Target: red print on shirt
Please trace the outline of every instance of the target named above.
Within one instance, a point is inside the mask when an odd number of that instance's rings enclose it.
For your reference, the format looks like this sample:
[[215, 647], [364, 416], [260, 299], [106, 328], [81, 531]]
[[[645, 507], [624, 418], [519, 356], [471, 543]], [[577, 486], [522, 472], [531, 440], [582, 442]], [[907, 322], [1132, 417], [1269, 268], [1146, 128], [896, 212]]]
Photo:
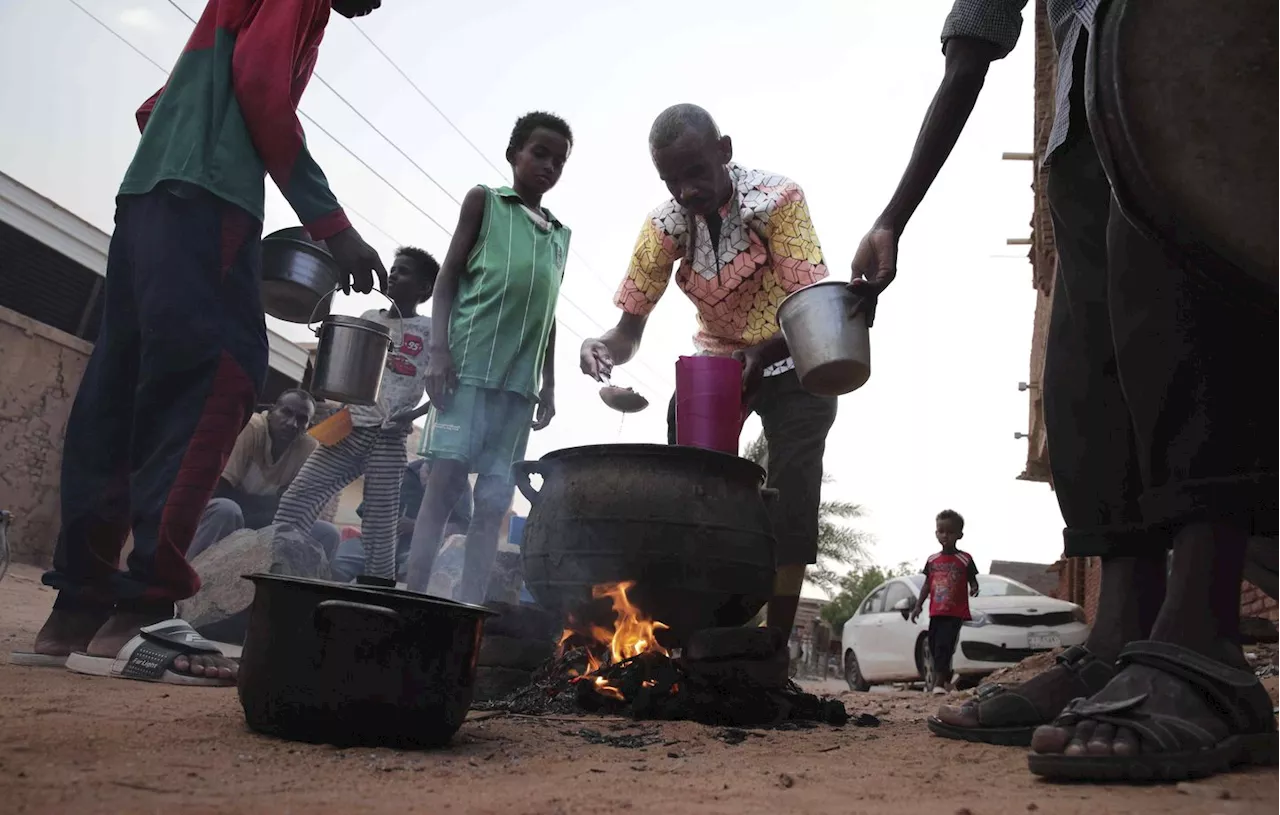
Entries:
[[387, 368], [397, 374], [410, 377], [415, 377], [419, 368], [408, 357], [419, 357], [425, 349], [425, 342], [421, 336], [415, 334], [405, 333], [400, 346], [397, 352], [389, 354], [387, 360]]

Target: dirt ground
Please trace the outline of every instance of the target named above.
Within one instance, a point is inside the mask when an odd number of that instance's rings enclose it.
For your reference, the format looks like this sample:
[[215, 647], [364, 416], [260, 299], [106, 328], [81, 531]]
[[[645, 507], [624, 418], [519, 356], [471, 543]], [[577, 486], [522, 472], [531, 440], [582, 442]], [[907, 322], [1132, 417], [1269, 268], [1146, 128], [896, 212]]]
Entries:
[[[171, 687], [0, 664], [0, 810], [9, 813], [268, 813], [431, 812], [548, 815], [627, 811], [740, 815], [751, 813], [876, 813], [945, 815], [1037, 812], [1052, 815], [1171, 812], [1234, 815], [1277, 812], [1277, 774], [1274, 768], [1226, 776], [1181, 789], [1050, 785], [1032, 780], [1022, 750], [966, 745], [932, 738], [921, 722], [938, 700], [907, 691], [844, 695], [850, 713], [871, 712], [883, 719], [881, 727], [753, 732], [737, 745], [722, 740], [723, 730], [686, 723], [638, 724], [610, 719], [544, 720], [501, 716], [467, 722], [448, 750], [422, 753], [300, 745], [261, 737], [247, 731], [234, 690]], [[53, 601], [35, 569], [18, 566], [0, 584], [0, 650], [27, 646]], [[603, 735], [650, 734], [652, 746], [630, 749], [589, 742], [593, 733]]]

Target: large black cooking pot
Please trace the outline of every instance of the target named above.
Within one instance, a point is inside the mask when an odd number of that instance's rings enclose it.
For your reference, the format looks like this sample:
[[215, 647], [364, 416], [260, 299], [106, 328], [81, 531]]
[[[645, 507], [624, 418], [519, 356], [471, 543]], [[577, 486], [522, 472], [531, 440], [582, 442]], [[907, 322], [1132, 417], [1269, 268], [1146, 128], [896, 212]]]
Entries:
[[488, 610], [405, 591], [267, 574], [246, 575], [256, 585], [239, 672], [239, 695], [248, 726], [256, 731], [293, 740], [351, 746], [361, 745], [424, 748], [446, 745], [461, 725], [471, 702], [483, 620], [492, 614]]
[[[763, 491], [765, 471], [750, 461], [723, 453], [670, 445], [603, 445], [565, 449], [517, 466], [517, 484], [532, 506], [523, 534], [522, 548], [526, 586], [541, 605], [551, 610], [585, 616], [592, 610], [592, 586], [619, 581], [635, 581], [629, 597], [645, 614], [671, 627], [660, 637], [669, 644], [679, 644], [694, 630], [714, 626], [734, 626], [748, 623], [771, 596], [775, 571], [773, 537]], [[533, 489], [528, 474], [542, 475], [542, 489]]]

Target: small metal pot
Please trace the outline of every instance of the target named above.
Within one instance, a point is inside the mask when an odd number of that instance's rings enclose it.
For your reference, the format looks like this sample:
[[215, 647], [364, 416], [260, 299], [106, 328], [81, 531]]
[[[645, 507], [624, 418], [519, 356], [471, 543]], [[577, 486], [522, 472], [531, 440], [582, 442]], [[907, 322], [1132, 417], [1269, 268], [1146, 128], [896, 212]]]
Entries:
[[796, 367], [802, 387], [808, 392], [821, 396], [838, 396], [854, 391], [866, 383], [871, 373], [869, 335], [865, 313], [849, 316], [859, 299], [843, 281], [823, 281], [789, 295], [778, 307], [778, 319]]
[[[329, 316], [314, 330], [318, 341], [310, 392], [318, 399], [329, 399], [352, 405], [373, 405], [377, 403], [387, 355], [393, 346], [390, 329], [381, 323], [349, 316]], [[388, 297], [392, 309], [399, 310], [392, 299]], [[307, 322], [310, 328], [314, 314]]]
[[272, 233], [262, 238], [262, 297], [265, 313], [287, 322], [300, 323], [328, 316], [333, 294], [339, 283], [339, 269], [332, 256], [323, 245], [311, 239], [302, 227], [292, 227]]
[[484, 620], [494, 614], [486, 609], [391, 588], [377, 588], [277, 575], [257, 574], [245, 576], [255, 584], [238, 679], [239, 696], [248, 726], [255, 731], [296, 741], [408, 748], [428, 748], [446, 745], [462, 724], [472, 698]]
[[345, 316], [329, 316], [316, 331], [318, 343], [311, 387], [312, 394], [318, 399], [328, 399], [352, 405], [373, 405], [377, 403], [383, 373], [391, 342], [391, 331], [382, 324], [361, 318]]

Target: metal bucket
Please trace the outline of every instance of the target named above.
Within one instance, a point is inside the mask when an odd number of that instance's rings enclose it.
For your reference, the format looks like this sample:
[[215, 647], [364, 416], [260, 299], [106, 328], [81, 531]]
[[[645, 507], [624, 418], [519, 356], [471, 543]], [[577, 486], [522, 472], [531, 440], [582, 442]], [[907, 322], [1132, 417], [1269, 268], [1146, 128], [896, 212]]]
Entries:
[[337, 264], [323, 245], [311, 239], [301, 226], [276, 231], [262, 239], [262, 279], [261, 290], [264, 309], [269, 315], [288, 322], [299, 323], [328, 316], [330, 304], [340, 276]]
[[869, 335], [865, 313], [849, 316], [859, 300], [844, 281], [825, 281], [807, 287], [788, 296], [778, 307], [778, 319], [793, 358], [802, 387], [808, 392], [821, 396], [838, 396], [854, 391], [866, 383], [871, 373]]
[[384, 369], [391, 344], [391, 332], [387, 327], [377, 322], [349, 316], [330, 316], [324, 320], [316, 332], [318, 340], [317, 352], [310, 392], [318, 399], [328, 399], [352, 405], [373, 405], [377, 403]]

